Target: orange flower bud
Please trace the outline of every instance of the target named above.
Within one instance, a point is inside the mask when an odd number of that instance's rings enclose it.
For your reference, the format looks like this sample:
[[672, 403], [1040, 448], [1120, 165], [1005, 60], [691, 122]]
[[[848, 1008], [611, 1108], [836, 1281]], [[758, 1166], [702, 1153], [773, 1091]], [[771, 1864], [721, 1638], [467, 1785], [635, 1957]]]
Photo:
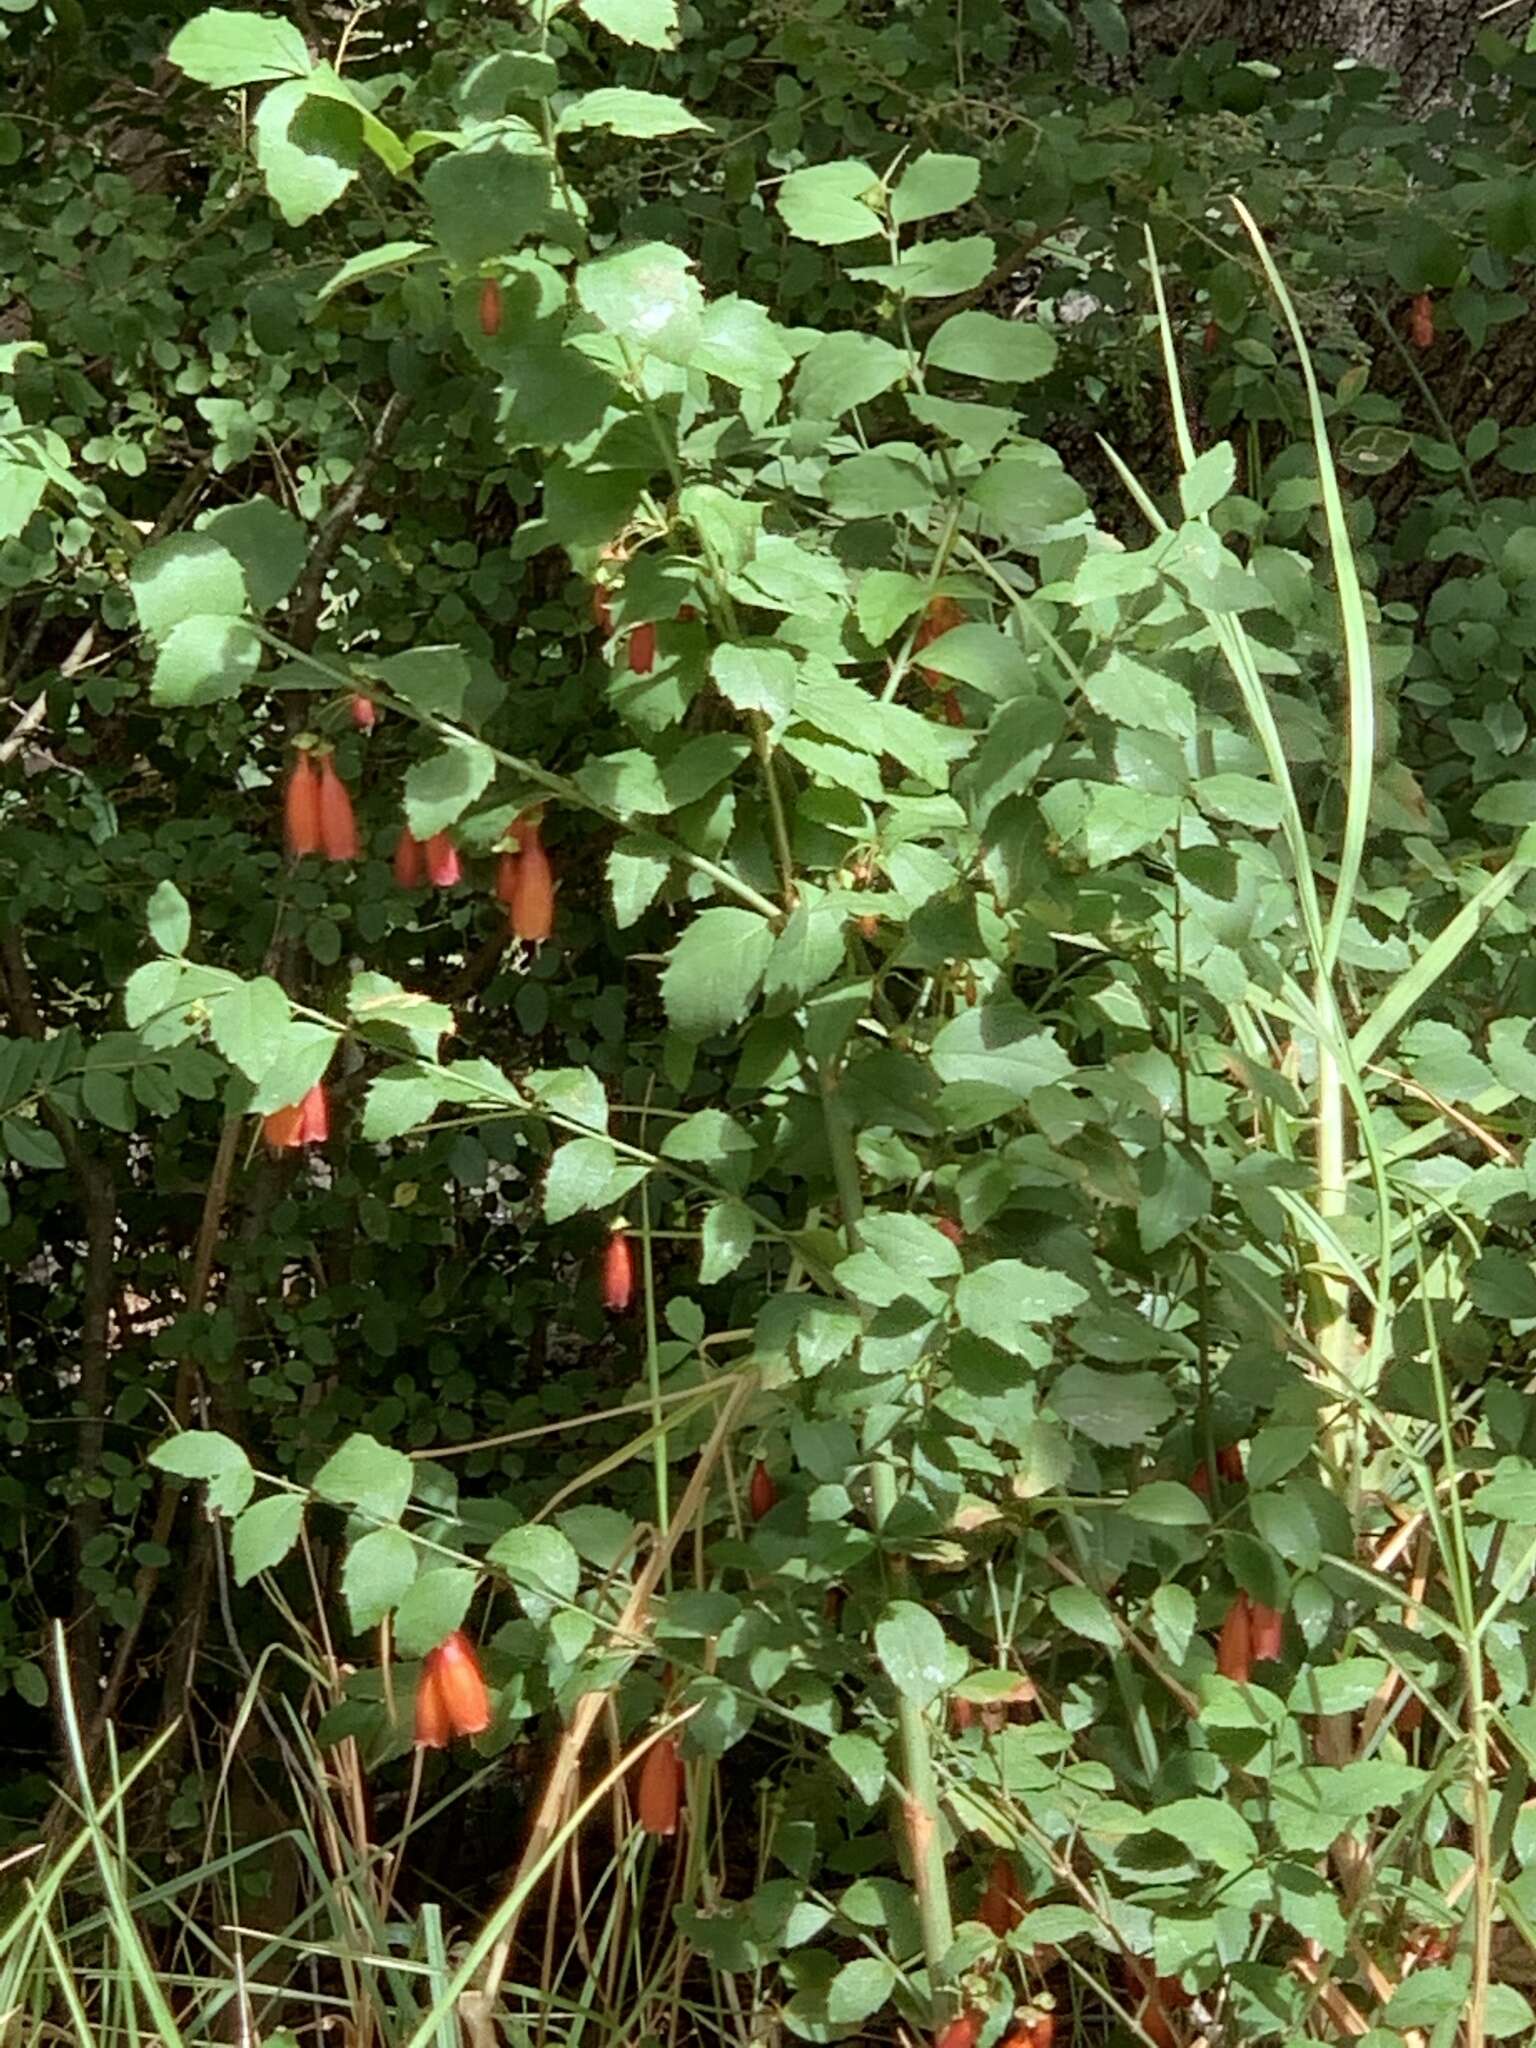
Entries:
[[602, 1294], [605, 1307], [612, 1312], [621, 1313], [628, 1309], [633, 1298], [634, 1282], [633, 1255], [627, 1234], [621, 1229], [615, 1229], [611, 1234], [604, 1253], [602, 1273]]
[[984, 2028], [986, 2015], [982, 2011], [973, 2009], [950, 2022], [935, 2035], [934, 2048], [974, 2048]]
[[494, 338], [499, 332], [502, 320], [503, 300], [502, 287], [495, 278], [487, 278], [481, 285], [478, 306], [478, 314], [480, 329], [487, 338]]
[[483, 1732], [490, 1724], [491, 1716], [488, 1695], [474, 1649], [462, 1631], [456, 1631], [426, 1657], [425, 1666], [440, 1697], [451, 1736], [472, 1736]]
[[366, 731], [372, 730], [377, 721], [377, 708], [372, 699], [365, 694], [359, 692], [352, 695], [350, 702], [350, 710], [354, 724], [359, 730]]
[[1217, 1668], [1220, 1674], [1242, 1685], [1250, 1681], [1253, 1658], [1251, 1612], [1247, 1594], [1240, 1592], [1229, 1608], [1219, 1635], [1217, 1651]]
[[775, 1483], [764, 1462], [760, 1459], [754, 1466], [749, 1485], [749, 1507], [754, 1520], [761, 1520], [774, 1506], [778, 1497]]
[[430, 1658], [423, 1664], [418, 1681], [415, 1704], [414, 1741], [418, 1747], [436, 1749], [447, 1748], [452, 1733], [447, 1710], [434, 1666]]
[[976, 1917], [997, 1937], [1002, 1938], [1021, 1920], [1024, 1909], [1024, 1902], [1012, 1864], [1007, 1857], [1000, 1855], [993, 1860], [979, 1904]]
[[393, 871], [396, 882], [402, 889], [413, 889], [421, 886], [425, 878], [425, 865], [422, 846], [405, 825], [401, 831], [393, 855]]
[[329, 1134], [328, 1101], [323, 1083], [315, 1083], [299, 1102], [270, 1113], [263, 1118], [263, 1134], [268, 1147], [275, 1152], [287, 1149], [297, 1149], [311, 1143], [325, 1143]]
[[1282, 1611], [1255, 1602], [1250, 1604], [1250, 1637], [1253, 1662], [1278, 1661], [1283, 1654], [1284, 1616]]
[[554, 918], [554, 890], [552, 870], [541, 840], [537, 822], [519, 820], [512, 829], [520, 849], [511, 886], [510, 923], [515, 935], [527, 942], [538, 943], [548, 939], [552, 933]]
[[434, 887], [445, 888], [456, 886], [462, 876], [459, 856], [449, 833], [442, 832], [429, 837], [422, 849], [427, 878]]
[[656, 629], [654, 623], [644, 622], [631, 630], [628, 642], [628, 664], [631, 672], [637, 675], [648, 675], [654, 667], [656, 651]]
[[638, 1823], [643, 1831], [659, 1836], [672, 1836], [676, 1831], [682, 1802], [685, 1779], [676, 1738], [668, 1736], [660, 1739], [647, 1750], [641, 1764], [636, 1795]]
[[296, 858], [317, 853], [321, 850], [320, 780], [312, 757], [306, 750], [298, 754], [289, 775], [284, 798], [285, 839], [288, 852]]
[[965, 1232], [958, 1220], [942, 1213], [933, 1219], [935, 1227], [946, 1238], [957, 1247], [965, 1243]]
[[327, 753], [321, 760], [318, 773], [319, 787], [318, 794], [320, 849], [326, 859], [333, 861], [351, 861], [358, 857], [358, 838], [351, 800], [346, 788], [336, 773], [332, 757]]

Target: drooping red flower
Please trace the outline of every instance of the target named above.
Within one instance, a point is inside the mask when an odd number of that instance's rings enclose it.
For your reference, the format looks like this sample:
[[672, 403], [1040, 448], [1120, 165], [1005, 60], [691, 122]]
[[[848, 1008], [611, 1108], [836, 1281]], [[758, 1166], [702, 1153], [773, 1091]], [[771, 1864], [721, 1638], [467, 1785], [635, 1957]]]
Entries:
[[644, 622], [631, 629], [628, 640], [628, 664], [631, 672], [637, 675], [648, 675], [654, 667], [656, 651], [656, 628], [653, 622]]
[[[943, 635], [966, 622], [966, 615], [962, 607], [950, 596], [936, 596], [926, 605], [914, 637], [914, 652], [926, 648]], [[918, 671], [926, 683], [935, 690], [948, 689], [950, 680], [933, 669], [919, 664]]]
[[488, 278], [482, 283], [478, 304], [478, 315], [481, 331], [488, 338], [494, 338], [500, 331], [503, 307], [503, 294], [499, 280]]
[[436, 1689], [451, 1737], [475, 1736], [490, 1726], [491, 1715], [488, 1694], [474, 1649], [462, 1631], [455, 1631], [425, 1658], [423, 1675]]
[[448, 1747], [452, 1731], [435, 1668], [429, 1659], [422, 1666], [416, 1692], [414, 1726], [414, 1741], [418, 1747], [436, 1749]]
[[510, 909], [516, 884], [517, 855], [509, 850], [499, 853], [494, 884], [494, 893], [498, 901]]
[[1232, 1443], [1221, 1448], [1217, 1455], [1217, 1470], [1222, 1480], [1230, 1484], [1242, 1483], [1245, 1472], [1243, 1454], [1240, 1444]]
[[317, 853], [321, 850], [320, 779], [311, 754], [305, 749], [298, 753], [288, 778], [284, 800], [285, 843], [291, 856], [300, 857]]
[[448, 832], [440, 832], [429, 837], [422, 850], [427, 878], [433, 887], [446, 888], [455, 886], [461, 878], [460, 856]]
[[425, 864], [422, 844], [412, 834], [408, 826], [404, 826], [396, 843], [392, 863], [394, 878], [402, 889], [412, 889], [422, 886], [425, 878]]
[[333, 758], [328, 752], [320, 760], [318, 771], [318, 793], [320, 850], [326, 859], [339, 862], [356, 860], [359, 850], [358, 835], [350, 795], [335, 770]]
[[775, 1506], [777, 1499], [777, 1487], [764, 1461], [758, 1460], [754, 1466], [749, 1485], [749, 1507], [754, 1520], [761, 1520]]
[[1422, 351], [1432, 347], [1435, 339], [1435, 326], [1432, 295], [1426, 291], [1413, 297], [1410, 312], [1410, 336], [1415, 346]]
[[963, 1227], [957, 1219], [941, 1213], [933, 1218], [934, 1224], [938, 1231], [953, 1244], [958, 1247], [965, 1243], [965, 1233]]
[[300, 1148], [308, 1144], [326, 1142], [329, 1135], [328, 1100], [323, 1082], [316, 1082], [299, 1102], [270, 1113], [263, 1119], [263, 1132], [266, 1143], [274, 1151]]
[[683, 1799], [685, 1776], [676, 1738], [667, 1736], [655, 1742], [646, 1752], [641, 1764], [636, 1794], [638, 1824], [643, 1831], [659, 1836], [671, 1836], [676, 1832]]
[[1217, 1668], [1220, 1674], [1242, 1685], [1250, 1681], [1253, 1657], [1251, 1611], [1247, 1593], [1239, 1593], [1230, 1606], [1221, 1628], [1217, 1649]]
[[1284, 1626], [1283, 1611], [1255, 1602], [1250, 1602], [1250, 1639], [1253, 1662], [1278, 1661], [1283, 1654]]
[[350, 700], [350, 711], [354, 725], [361, 731], [371, 731], [377, 722], [377, 707], [372, 699], [364, 693], [358, 692], [353, 694]]
[[551, 937], [554, 920], [554, 887], [552, 869], [541, 840], [537, 820], [520, 820], [512, 827], [519, 849], [511, 882], [510, 922], [514, 935], [530, 943], [539, 943]]
[[951, 2021], [936, 2034], [933, 2048], [975, 2048], [984, 2028], [986, 2015], [983, 2011], [972, 2009]]
[[602, 1296], [605, 1307], [611, 1312], [622, 1313], [630, 1307], [634, 1290], [634, 1266], [632, 1250], [627, 1234], [621, 1227], [611, 1233], [604, 1252], [602, 1272]]
[[1054, 2013], [1035, 2013], [1016, 2026], [1004, 2040], [1001, 2048], [1053, 2048], [1055, 2027]]
[[1012, 1863], [1006, 1856], [1000, 1855], [993, 1860], [978, 1906], [977, 1917], [996, 1937], [1003, 1938], [1022, 1918], [1025, 1904]]

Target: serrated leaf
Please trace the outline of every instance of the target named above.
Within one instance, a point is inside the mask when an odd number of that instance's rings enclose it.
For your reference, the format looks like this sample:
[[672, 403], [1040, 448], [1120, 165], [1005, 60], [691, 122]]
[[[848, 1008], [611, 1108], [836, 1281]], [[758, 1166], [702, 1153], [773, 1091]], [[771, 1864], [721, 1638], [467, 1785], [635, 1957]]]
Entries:
[[483, 793], [495, 776], [496, 760], [488, 748], [473, 739], [457, 737], [436, 754], [413, 764], [405, 777], [405, 809], [410, 831], [421, 842], [449, 828]]
[[875, 1644], [882, 1666], [901, 1695], [921, 1708], [927, 1706], [959, 1675], [955, 1669], [958, 1646], [949, 1645], [940, 1622], [931, 1610], [910, 1600], [891, 1601], [875, 1628]]
[[[1148, 1438], [1174, 1415], [1177, 1404], [1166, 1382], [1150, 1372], [1108, 1373], [1075, 1361], [1060, 1374], [1049, 1394], [1050, 1408], [1081, 1435], [1100, 1445], [1123, 1448]], [[1178, 1494], [1188, 1489], [1174, 1488]]]
[[664, 94], [630, 87], [603, 87], [580, 94], [563, 109], [555, 131], [560, 134], [599, 127], [629, 138], [652, 138], [708, 129], [706, 125], [679, 100]]
[[524, 1609], [534, 1621], [543, 1622], [559, 1606], [573, 1603], [580, 1585], [581, 1563], [571, 1542], [560, 1530], [546, 1525], [524, 1525], [505, 1531], [490, 1548], [488, 1560], [502, 1569], [521, 1593]]
[[669, 49], [675, 41], [678, 29], [678, 0], [581, 0], [581, 10], [588, 19], [625, 42], [656, 50]]
[[415, 1580], [418, 1552], [408, 1536], [399, 1527], [382, 1527], [360, 1536], [350, 1547], [342, 1570], [342, 1588], [354, 1632], [372, 1629], [396, 1608]]
[[444, 1567], [423, 1572], [405, 1594], [397, 1607], [394, 1625], [395, 1646], [399, 1655], [405, 1658], [423, 1657], [462, 1625], [477, 1584], [476, 1572], [461, 1567]]
[[401, 1452], [360, 1431], [350, 1436], [320, 1469], [312, 1483], [314, 1492], [324, 1500], [361, 1509], [386, 1522], [397, 1522], [411, 1494], [412, 1462]]
[[1071, 1312], [1087, 1299], [1086, 1290], [1069, 1276], [1017, 1260], [995, 1260], [963, 1276], [955, 1291], [955, 1308], [963, 1327], [1017, 1355], [1031, 1355], [1035, 1327]]
[[882, 232], [881, 217], [865, 203], [865, 195], [873, 194], [879, 186], [878, 175], [858, 160], [813, 166], [792, 172], [780, 185], [775, 204], [792, 236], [822, 246], [834, 246], [867, 239]]
[[231, 1557], [235, 1584], [243, 1587], [263, 1571], [275, 1569], [296, 1545], [303, 1522], [305, 1502], [301, 1495], [282, 1493], [269, 1496], [244, 1509], [234, 1521], [231, 1539]]
[[173, 38], [167, 52], [168, 59], [195, 81], [221, 90], [265, 81], [306, 75], [312, 64], [302, 35], [289, 21], [258, 13], [214, 8], [202, 12]]
[[969, 309], [951, 316], [937, 329], [926, 349], [927, 366], [988, 382], [1030, 382], [1047, 375], [1054, 367], [1058, 350], [1053, 335], [1041, 325]]
[[701, 912], [671, 951], [660, 985], [669, 1021], [684, 1038], [700, 1040], [731, 1027], [746, 1015], [761, 983], [775, 938], [771, 925], [753, 911], [720, 906]]
[[918, 155], [904, 170], [892, 196], [890, 209], [893, 225], [902, 226], [962, 207], [974, 197], [979, 187], [981, 166], [975, 157], [929, 151]]
[[700, 1285], [712, 1285], [736, 1269], [750, 1251], [755, 1237], [755, 1223], [752, 1211], [743, 1202], [723, 1201], [712, 1204], [704, 1213], [701, 1235]]
[[605, 1205], [611, 1199], [610, 1192], [618, 1161], [612, 1144], [605, 1138], [581, 1137], [560, 1144], [553, 1156], [544, 1184], [543, 1203], [545, 1220], [552, 1224], [567, 1220], [570, 1216]]
[[832, 2026], [859, 2025], [872, 2017], [887, 2001], [896, 1980], [895, 1966], [885, 1957], [862, 1956], [845, 1963], [826, 1990], [826, 2018]]
[[402, 1068], [384, 1072], [369, 1084], [364, 1110], [362, 1136], [369, 1142], [384, 1143], [393, 1141], [429, 1122], [443, 1099], [442, 1087], [435, 1076], [412, 1069]]

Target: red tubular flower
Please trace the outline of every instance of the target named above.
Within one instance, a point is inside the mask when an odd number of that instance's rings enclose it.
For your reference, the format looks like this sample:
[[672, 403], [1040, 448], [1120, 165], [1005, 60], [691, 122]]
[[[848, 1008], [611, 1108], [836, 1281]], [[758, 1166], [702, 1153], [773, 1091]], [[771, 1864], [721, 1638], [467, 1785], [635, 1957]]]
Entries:
[[672, 1836], [676, 1831], [682, 1803], [685, 1779], [676, 1738], [668, 1736], [657, 1741], [646, 1752], [641, 1765], [636, 1794], [638, 1824], [643, 1831], [659, 1836]]
[[648, 675], [654, 667], [656, 648], [656, 629], [654, 623], [644, 622], [631, 630], [628, 642], [628, 664], [631, 672], [637, 675]]
[[372, 730], [377, 721], [377, 708], [372, 699], [361, 692], [352, 694], [350, 708], [353, 723], [359, 730], [366, 731]]
[[495, 338], [501, 327], [503, 304], [502, 286], [495, 278], [488, 278], [482, 283], [478, 305], [478, 315], [481, 331], [488, 338]]
[[403, 889], [415, 889], [423, 884], [426, 870], [422, 844], [410, 832], [406, 825], [401, 831], [393, 855], [393, 872], [397, 884]]
[[320, 851], [330, 861], [350, 861], [358, 858], [358, 836], [350, 795], [335, 771], [333, 758], [327, 753], [320, 762], [318, 773], [319, 788], [318, 792]]
[[1038, 2013], [1019, 2024], [1005, 2039], [1001, 2048], [1053, 2048], [1054, 2036], [1054, 2015], [1050, 2013]]
[[268, 1147], [274, 1151], [300, 1148], [311, 1143], [325, 1143], [329, 1134], [328, 1103], [323, 1083], [315, 1083], [299, 1102], [270, 1113], [263, 1118], [263, 1134]]
[[1004, 1937], [1023, 1918], [1024, 1902], [1012, 1864], [1007, 1857], [1000, 1855], [993, 1860], [979, 1904], [976, 1917], [998, 1938]]
[[[924, 611], [914, 638], [914, 651], [928, 647], [945, 633], [966, 622], [966, 615], [962, 607], [951, 597], [939, 596], [930, 600]], [[931, 668], [920, 665], [918, 671], [930, 688], [938, 690], [947, 688], [948, 679]]]
[[1426, 292], [1416, 295], [1412, 301], [1410, 312], [1410, 336], [1415, 346], [1421, 350], [1427, 350], [1433, 345], [1435, 337], [1435, 327], [1432, 295]]
[[510, 851], [503, 851], [498, 857], [494, 886], [494, 893], [498, 901], [510, 909], [516, 885], [517, 856]]
[[1239, 1593], [1231, 1605], [1222, 1625], [1217, 1646], [1217, 1668], [1220, 1674], [1241, 1684], [1250, 1680], [1253, 1657], [1251, 1610], [1246, 1593]]
[[414, 1741], [418, 1747], [436, 1749], [447, 1747], [452, 1735], [448, 1714], [435, 1668], [429, 1658], [423, 1665], [418, 1681], [415, 1704]]
[[527, 942], [538, 943], [548, 939], [552, 933], [554, 918], [554, 890], [552, 870], [541, 840], [537, 821], [518, 821], [513, 828], [519, 851], [511, 886], [510, 923], [515, 935]]
[[289, 854], [298, 858], [321, 851], [320, 782], [312, 756], [306, 751], [301, 751], [296, 758], [286, 785], [284, 803], [285, 841]]
[[302, 1102], [267, 1114], [263, 1119], [263, 1135], [266, 1143], [273, 1152], [297, 1148], [303, 1144], [302, 1129], [304, 1106]]
[[986, 2015], [982, 2011], [973, 2009], [950, 2022], [935, 2035], [934, 2048], [974, 2048], [984, 2028]]
[[958, 1220], [942, 1213], [933, 1219], [935, 1226], [941, 1234], [957, 1247], [961, 1246], [965, 1241], [965, 1232]]
[[300, 1106], [300, 1127], [299, 1140], [300, 1144], [325, 1143], [329, 1136], [329, 1109], [327, 1093], [323, 1082], [317, 1082], [306, 1093]]
[[1284, 1626], [1283, 1611], [1254, 1602], [1250, 1606], [1250, 1638], [1253, 1662], [1278, 1661], [1283, 1654]]
[[759, 1459], [754, 1466], [749, 1485], [749, 1507], [754, 1520], [761, 1520], [774, 1506], [778, 1497], [775, 1483], [764, 1462]]
[[1217, 1456], [1217, 1471], [1222, 1480], [1230, 1484], [1240, 1484], [1245, 1477], [1243, 1454], [1240, 1444], [1232, 1443], [1219, 1450]]
[[622, 1313], [628, 1309], [632, 1301], [634, 1288], [634, 1270], [632, 1250], [626, 1233], [621, 1227], [613, 1231], [604, 1252], [602, 1272], [602, 1294], [605, 1307], [613, 1313]]
[[460, 858], [450, 836], [446, 831], [430, 836], [422, 849], [427, 878], [434, 887], [447, 888], [455, 886], [461, 878]]
[[455, 1631], [424, 1660], [424, 1679], [429, 1677], [441, 1701], [450, 1737], [478, 1735], [490, 1725], [491, 1715], [487, 1691], [474, 1649], [462, 1631]]

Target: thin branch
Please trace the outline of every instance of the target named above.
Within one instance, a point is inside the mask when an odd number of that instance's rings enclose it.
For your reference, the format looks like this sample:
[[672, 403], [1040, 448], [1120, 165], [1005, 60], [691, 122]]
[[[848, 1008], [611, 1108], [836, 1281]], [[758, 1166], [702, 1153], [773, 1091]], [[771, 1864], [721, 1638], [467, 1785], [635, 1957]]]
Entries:
[[289, 639], [301, 652], [310, 653], [317, 638], [326, 580], [344, 541], [358, 515], [371, 481], [394, 441], [412, 401], [398, 391], [385, 404], [367, 446], [322, 521], [290, 607]]

